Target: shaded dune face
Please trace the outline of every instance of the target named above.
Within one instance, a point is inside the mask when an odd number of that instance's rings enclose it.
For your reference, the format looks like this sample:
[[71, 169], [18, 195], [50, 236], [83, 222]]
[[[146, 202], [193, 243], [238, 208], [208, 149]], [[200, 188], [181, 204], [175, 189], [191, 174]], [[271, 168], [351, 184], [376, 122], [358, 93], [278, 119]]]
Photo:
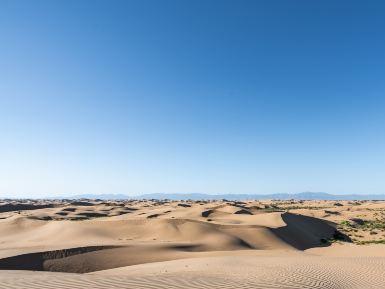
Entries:
[[28, 210], [34, 210], [48, 208], [52, 208], [56, 207], [52, 204], [3, 204], [5, 205], [0, 205], [0, 213], [7, 212], [17, 211]]
[[69, 257], [77, 255], [85, 254], [96, 251], [108, 249], [115, 248], [115, 246], [92, 246], [88, 247], [71, 248], [60, 250], [41, 252], [26, 254], [0, 259], [0, 270], [22, 270], [45, 271], [62, 271], [60, 270], [55, 270], [55, 266], [49, 266], [50, 261], [57, 260], [64, 260]]
[[331, 223], [323, 220], [311, 217], [292, 214], [288, 213], [281, 214], [283, 220], [286, 224], [286, 226], [277, 228], [272, 228], [271, 231], [279, 238], [291, 246], [299, 250], [304, 250], [315, 247], [321, 246], [323, 240], [327, 241], [329, 239], [337, 239], [349, 242], [351, 242], [350, 238], [337, 230]]
[[186, 258], [192, 256], [191, 252], [203, 252], [201, 246], [197, 245], [176, 244], [162, 245], [114, 246], [93, 246], [41, 252], [26, 254], [0, 259], [0, 270], [21, 270], [44, 271], [58, 272], [79, 273], [85, 273], [121, 267], [154, 262], [165, 261]]

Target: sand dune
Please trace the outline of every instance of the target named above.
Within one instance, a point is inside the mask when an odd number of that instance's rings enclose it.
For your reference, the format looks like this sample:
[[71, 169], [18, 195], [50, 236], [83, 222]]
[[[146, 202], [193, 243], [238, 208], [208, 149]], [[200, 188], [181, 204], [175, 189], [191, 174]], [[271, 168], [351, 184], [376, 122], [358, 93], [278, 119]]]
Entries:
[[[223, 288], [385, 288], [385, 254], [378, 253], [385, 249], [384, 245], [361, 246], [355, 245], [367, 242], [380, 243], [384, 233], [382, 225], [385, 204], [380, 202], [339, 202], [337, 206], [332, 202], [255, 201], [241, 202], [218, 201], [212, 202], [130, 201], [114, 202], [82, 200], [78, 201], [32, 201], [19, 204], [13, 201], [10, 207], [5, 201], [2, 205], [5, 209], [0, 214], [0, 288]], [[362, 234], [361, 240], [357, 241], [357, 234]]]
[[343, 258], [304, 256], [248, 256], [231, 256], [211, 257], [177, 260], [165, 262], [138, 265], [104, 271], [95, 272], [90, 275], [78, 274], [64, 274], [41, 272], [28, 273], [24, 271], [18, 274], [13, 271], [6, 271], [0, 272], [1, 283], [0, 288], [110, 288], [261, 288], [328, 288], [333, 289], [384, 288], [385, 280], [384, 272], [385, 268], [385, 258]]

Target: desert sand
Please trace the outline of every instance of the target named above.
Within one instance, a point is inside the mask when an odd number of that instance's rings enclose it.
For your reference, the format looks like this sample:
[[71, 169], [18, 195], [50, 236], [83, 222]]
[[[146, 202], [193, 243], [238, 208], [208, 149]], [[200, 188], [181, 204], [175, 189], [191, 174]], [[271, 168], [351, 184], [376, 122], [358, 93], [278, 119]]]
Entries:
[[178, 201], [138, 200], [116, 201], [88, 200], [1, 200], [0, 205], [0, 288], [193, 288], [385, 288], [385, 201], [271, 201]]

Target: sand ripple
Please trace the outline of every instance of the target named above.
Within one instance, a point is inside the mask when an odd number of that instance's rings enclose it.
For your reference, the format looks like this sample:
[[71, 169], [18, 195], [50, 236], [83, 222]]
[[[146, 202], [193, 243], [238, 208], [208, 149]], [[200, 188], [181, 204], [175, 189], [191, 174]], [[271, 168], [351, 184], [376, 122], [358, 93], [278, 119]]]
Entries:
[[223, 257], [188, 259], [165, 262], [160, 262], [156, 264], [133, 266], [98, 272], [88, 275], [61, 273], [35, 272], [22, 272], [8, 271], [0, 272], [0, 288], [9, 289], [19, 289], [24, 288], [28, 289], [95, 288], [105, 289], [136, 288], [140, 289], [171, 288], [211, 288], [242, 288], [246, 289], [253, 288], [324, 289], [385, 288], [385, 258], [336, 258], [311, 256], [299, 258], [293, 256], [289, 257]]

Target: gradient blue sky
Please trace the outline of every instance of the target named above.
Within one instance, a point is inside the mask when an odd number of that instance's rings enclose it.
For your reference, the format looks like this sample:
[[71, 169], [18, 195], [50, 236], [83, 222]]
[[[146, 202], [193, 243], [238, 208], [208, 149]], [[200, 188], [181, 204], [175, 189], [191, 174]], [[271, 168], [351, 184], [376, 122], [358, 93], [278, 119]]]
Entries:
[[123, 193], [130, 194], [156, 192], [250, 193], [321, 191], [333, 193], [385, 193], [385, 1], [218, 1], [26, 1], [2, 0], [0, 8], [0, 196], [34, 197], [91, 193]]

